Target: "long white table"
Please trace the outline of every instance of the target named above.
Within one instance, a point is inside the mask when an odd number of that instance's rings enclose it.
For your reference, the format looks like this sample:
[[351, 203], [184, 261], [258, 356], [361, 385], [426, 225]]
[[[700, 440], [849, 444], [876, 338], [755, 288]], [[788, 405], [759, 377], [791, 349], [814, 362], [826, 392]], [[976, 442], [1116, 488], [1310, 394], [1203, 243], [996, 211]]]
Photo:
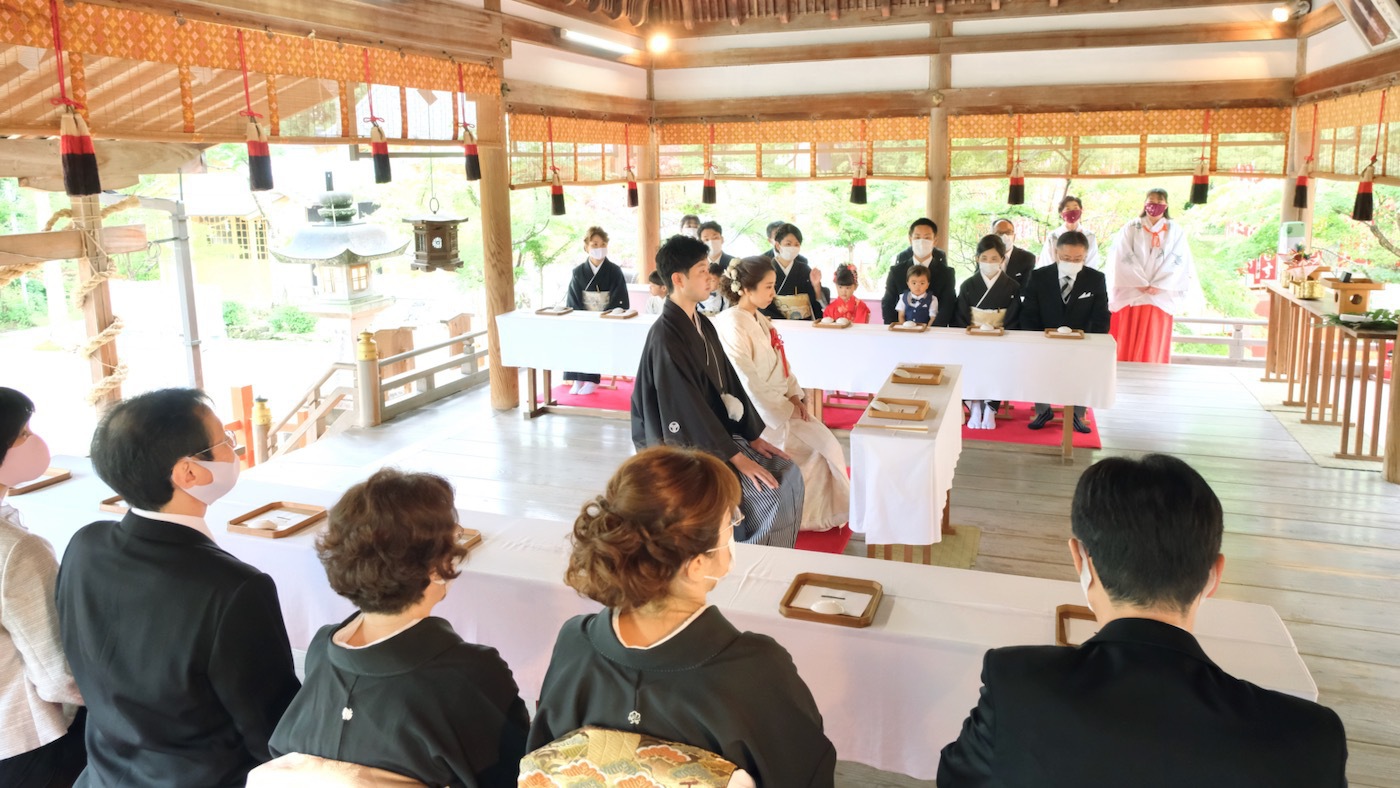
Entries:
[[[1110, 335], [1090, 335], [1081, 340], [1048, 338], [1041, 332], [1010, 332], [997, 337], [971, 336], [961, 329], [937, 328], [921, 333], [894, 332], [884, 326], [858, 325], [842, 330], [820, 329], [805, 321], [777, 321], [791, 367], [804, 387], [832, 391], [875, 392], [898, 363], [907, 362], [962, 366], [963, 397], [1111, 408], [1116, 397], [1116, 343]], [[539, 415], [553, 408], [547, 382], [542, 406], [536, 391], [536, 371], [568, 369], [604, 375], [635, 376], [647, 334], [656, 316], [642, 315], [626, 320], [602, 319], [597, 313], [575, 312], [560, 316], [542, 316], [524, 310], [497, 316], [503, 364], [528, 369], [526, 416]], [[1064, 428], [1067, 448], [1071, 425], [1067, 419]]]
[[[851, 431], [851, 499], [850, 528], [865, 535], [866, 545], [929, 545], [941, 541], [946, 506], [961, 448], [962, 367], [945, 365], [940, 386], [886, 382], [875, 391], [878, 397], [929, 401], [932, 413], [927, 420], [913, 422], [876, 418], [868, 407]], [[923, 432], [904, 429], [913, 423], [925, 428]]]
[[[930, 780], [935, 775], [941, 746], [954, 739], [978, 695], [982, 657], [989, 647], [1052, 643], [1055, 606], [1083, 601], [1078, 585], [1071, 583], [738, 544], [735, 567], [710, 597], [738, 627], [771, 635], [787, 648], [814, 694], [839, 757]], [[559, 626], [570, 616], [599, 609], [561, 583], [568, 553], [568, 523], [512, 519], [462, 510], [461, 523], [483, 532], [485, 542], [468, 557], [463, 573], [434, 612], [450, 622], [464, 638], [496, 647], [508, 662], [530, 707], [535, 704]], [[305, 650], [317, 628], [350, 616], [353, 608], [329, 589], [313, 549], [318, 528], [280, 540], [226, 533], [227, 519], [273, 500], [331, 505], [342, 491], [300, 487], [278, 481], [287, 474], [275, 463], [250, 470], [227, 497], [212, 507], [208, 521], [220, 546], [275, 578], [292, 647]], [[1266, 687], [1314, 700], [1318, 690], [1277, 614], [1267, 606], [1209, 599], [1201, 610], [1196, 629], [1204, 650], [1225, 670]], [[887, 595], [870, 629], [855, 630], [782, 618], [777, 604], [794, 576], [804, 571], [878, 580]], [[91, 520], [113, 518], [96, 510], [97, 501], [109, 493], [83, 460], [64, 457], [53, 463], [74, 471], [74, 480], [13, 500], [31, 529], [49, 539], [61, 554], [73, 532]]]

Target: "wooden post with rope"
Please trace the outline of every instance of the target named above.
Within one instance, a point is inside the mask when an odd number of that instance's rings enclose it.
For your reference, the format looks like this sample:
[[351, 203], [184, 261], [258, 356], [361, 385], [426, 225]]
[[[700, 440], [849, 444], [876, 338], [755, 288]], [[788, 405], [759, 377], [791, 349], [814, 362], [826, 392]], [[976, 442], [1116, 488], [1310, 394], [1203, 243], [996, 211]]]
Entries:
[[90, 403], [102, 410], [121, 399], [121, 384], [126, 376], [126, 369], [119, 361], [115, 339], [121, 328], [120, 320], [112, 313], [110, 293], [107, 280], [111, 275], [109, 258], [99, 241], [101, 230], [102, 212], [97, 195], [72, 198], [72, 220], [75, 229], [81, 234], [84, 260], [79, 261], [79, 299], [89, 340], [85, 348], [90, 364], [93, 386], [88, 398]]

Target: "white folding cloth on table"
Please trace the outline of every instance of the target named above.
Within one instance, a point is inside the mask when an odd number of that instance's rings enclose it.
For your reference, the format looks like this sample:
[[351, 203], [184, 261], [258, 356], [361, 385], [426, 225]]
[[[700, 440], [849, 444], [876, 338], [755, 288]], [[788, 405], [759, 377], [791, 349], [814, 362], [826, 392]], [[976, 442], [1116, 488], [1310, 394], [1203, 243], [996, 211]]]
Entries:
[[[876, 418], [868, 407], [851, 432], [852, 489], [850, 527], [854, 532], [863, 533], [868, 544], [928, 545], [941, 541], [942, 514], [953, 480], [954, 471], [961, 451], [962, 367], [945, 365], [940, 386], [887, 383], [879, 389], [876, 396], [929, 401], [932, 416], [921, 422]], [[898, 429], [914, 423], [928, 428], [923, 432]]]
[[[989, 647], [1052, 643], [1055, 606], [1084, 601], [1076, 583], [738, 544], [734, 567], [709, 597], [737, 627], [771, 635], [791, 653], [801, 675], [812, 690], [840, 758], [931, 780], [935, 774], [941, 746], [955, 739], [965, 716], [977, 702], [982, 656]], [[433, 612], [451, 623], [465, 640], [496, 647], [510, 666], [530, 709], [537, 699], [559, 627], [570, 616], [600, 609], [561, 583], [569, 551], [568, 524], [460, 511], [462, 525], [480, 530], [485, 540], [463, 563], [463, 573]], [[249, 470], [230, 494], [212, 507], [207, 519], [220, 546], [275, 578], [292, 647], [304, 651], [318, 627], [347, 618], [354, 608], [330, 590], [313, 548], [321, 526], [281, 540], [227, 533], [226, 520], [275, 499], [331, 505], [343, 490], [286, 485], [290, 468], [301, 478], [338, 478], [335, 468], [279, 463]], [[1195, 629], [1204, 649], [1225, 671], [1268, 688], [1315, 700], [1318, 691], [1278, 615], [1268, 606], [1211, 599], [1203, 603]], [[783, 618], [777, 605], [794, 577], [801, 571], [869, 579], [882, 583], [886, 597], [870, 628], [852, 629]], [[31, 526], [62, 552], [73, 532], [91, 520], [112, 516], [94, 510], [106, 487], [94, 479], [86, 460], [64, 457], [53, 464], [73, 470], [75, 480], [23, 497]], [[404, 457], [398, 464], [406, 470], [429, 470]]]

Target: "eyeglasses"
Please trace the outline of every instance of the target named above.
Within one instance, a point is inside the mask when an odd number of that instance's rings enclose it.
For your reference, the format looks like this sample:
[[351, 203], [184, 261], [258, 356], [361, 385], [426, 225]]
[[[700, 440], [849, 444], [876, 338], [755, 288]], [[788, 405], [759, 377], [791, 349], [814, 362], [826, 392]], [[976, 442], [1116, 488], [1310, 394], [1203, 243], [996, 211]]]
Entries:
[[217, 443], [201, 451], [196, 453], [196, 455], [202, 455], [211, 453], [220, 446], [226, 445], [236, 453], [238, 444], [236, 434], [228, 430], [224, 430], [224, 440]]
[[731, 517], [730, 528], [736, 530], [743, 523], [745, 516], [740, 509], [736, 507], [733, 512]]

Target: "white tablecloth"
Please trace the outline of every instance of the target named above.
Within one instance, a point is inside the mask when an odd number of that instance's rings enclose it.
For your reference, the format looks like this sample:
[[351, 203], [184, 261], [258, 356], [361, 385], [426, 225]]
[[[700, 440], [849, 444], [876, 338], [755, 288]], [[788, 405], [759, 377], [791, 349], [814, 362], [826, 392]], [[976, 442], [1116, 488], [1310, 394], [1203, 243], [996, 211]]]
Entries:
[[[957, 737], [961, 723], [977, 700], [983, 652], [997, 646], [1053, 643], [1053, 611], [1058, 604], [1083, 602], [1078, 584], [738, 544], [735, 567], [710, 597], [738, 627], [771, 635], [792, 653], [799, 671], [814, 694], [839, 757], [929, 780], [935, 775], [940, 747]], [[496, 647], [509, 664], [530, 707], [537, 698], [558, 629], [568, 617], [599, 608], [563, 585], [569, 525], [460, 511], [462, 524], [483, 531], [484, 543], [473, 552], [435, 614], [447, 619], [465, 639]], [[312, 545], [319, 528], [280, 540], [226, 533], [225, 521], [260, 504], [280, 500], [331, 505], [340, 490], [301, 488], [285, 483], [287, 466], [273, 464], [252, 469], [226, 498], [213, 506], [207, 520], [221, 546], [271, 575], [276, 581], [292, 646], [304, 650], [318, 627], [348, 617], [353, 608], [329, 589]], [[1204, 650], [1225, 670], [1266, 687], [1315, 701], [1317, 689], [1277, 614], [1267, 606], [1209, 599], [1201, 609], [1196, 629]], [[804, 571], [878, 580], [887, 595], [870, 629], [855, 630], [782, 618], [776, 608], [793, 577]], [[74, 470], [75, 480], [13, 500], [30, 529], [48, 538], [61, 554], [73, 532], [91, 520], [113, 517], [96, 511], [96, 502], [108, 492], [82, 459], [60, 458], [54, 464]]]
[[[865, 534], [867, 544], [929, 545], [941, 541], [942, 515], [961, 450], [962, 382], [961, 366], [945, 366], [941, 386], [884, 383], [876, 396], [929, 401], [933, 413], [921, 423], [875, 418], [868, 407], [851, 432], [852, 494], [850, 524], [853, 531]], [[928, 427], [926, 432], [895, 430], [889, 426], [919, 424]]]
[[[1112, 407], [1116, 390], [1116, 343], [1110, 335], [1090, 335], [1081, 340], [1052, 339], [1039, 332], [1011, 332], [999, 337], [968, 336], [962, 329], [935, 329], [919, 334], [894, 332], [883, 326], [859, 325], [842, 330], [819, 329], [804, 321], [777, 321], [791, 367], [803, 387], [868, 393], [878, 390], [897, 363], [908, 362], [963, 366], [963, 396], [969, 399], [993, 399], [1081, 405], [1098, 408]], [[498, 317], [503, 362], [508, 366], [555, 370], [567, 369], [604, 375], [635, 375], [647, 333], [656, 316], [643, 315], [627, 320], [605, 320], [595, 314], [575, 312], [564, 316], [540, 316], [523, 310]]]

